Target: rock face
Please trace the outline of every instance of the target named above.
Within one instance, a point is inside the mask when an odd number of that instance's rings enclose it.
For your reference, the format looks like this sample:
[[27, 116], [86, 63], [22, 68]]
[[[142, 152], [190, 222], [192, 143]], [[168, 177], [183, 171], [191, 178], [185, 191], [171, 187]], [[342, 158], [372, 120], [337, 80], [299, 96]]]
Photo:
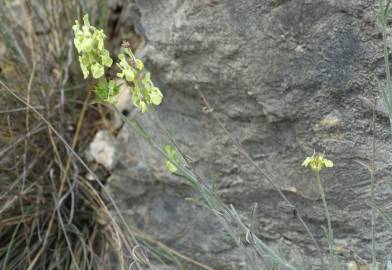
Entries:
[[[376, 88], [376, 77], [383, 78], [382, 42], [376, 22], [378, 1], [366, 0], [145, 0], [131, 2], [129, 14], [139, 35], [143, 36], [144, 42], [137, 52], [143, 58], [153, 75], [153, 79], [166, 96], [158, 111], [163, 122], [175, 135], [185, 152], [190, 156], [197, 171], [208, 181], [217, 180], [222, 198], [236, 207], [246, 220], [251, 205], [255, 202], [259, 204], [257, 235], [271, 245], [281, 238], [290, 246], [301, 248], [311, 269], [317, 268], [316, 251], [301, 225], [276, 191], [235, 149], [232, 142], [205, 108], [200, 91], [213, 107], [213, 112], [239, 141], [259, 166], [267, 172], [295, 205], [299, 208], [317, 240], [326, 248], [321, 226], [325, 224], [322, 205], [313, 176], [309, 171], [301, 167], [301, 161], [315, 151], [323, 153], [336, 164], [334, 168], [323, 173], [337, 246], [350, 251], [343, 254], [346, 260], [371, 259], [370, 230], [370, 174], [364, 164], [371, 164], [373, 137], [376, 144], [376, 199], [378, 204], [387, 207], [391, 197], [391, 189], [388, 184], [391, 165], [391, 139], [388, 121]], [[193, 194], [190, 188], [177, 178], [167, 173], [161, 161], [155, 157], [130, 129], [124, 127], [118, 137], [120, 161], [110, 182], [110, 186], [132, 222], [167, 245], [217, 269], [248, 269], [244, 254], [225, 238], [223, 230], [211, 214], [185, 199]], [[391, 247], [391, 235], [380, 217], [377, 221], [377, 258], [383, 263]], [[372, 131], [373, 107], [376, 113], [375, 136]], [[148, 125], [153, 115], [142, 120]]]

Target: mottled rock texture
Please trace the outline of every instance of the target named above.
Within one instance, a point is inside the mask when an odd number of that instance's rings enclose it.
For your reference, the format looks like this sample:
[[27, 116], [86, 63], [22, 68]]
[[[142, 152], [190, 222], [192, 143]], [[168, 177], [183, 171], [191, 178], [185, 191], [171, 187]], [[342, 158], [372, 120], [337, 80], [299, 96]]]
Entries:
[[[312, 173], [301, 167], [301, 161], [315, 151], [324, 153], [335, 162], [335, 168], [323, 173], [337, 245], [352, 251], [345, 254], [345, 259], [370, 259], [370, 209], [367, 204], [369, 200], [370, 178], [368, 169], [361, 164], [370, 164], [372, 157], [372, 123], [373, 105], [376, 101], [375, 157], [377, 186], [376, 195], [379, 204], [388, 207], [391, 200], [390, 174], [391, 164], [391, 139], [388, 120], [380, 100], [374, 101], [377, 96], [376, 78], [383, 78], [382, 40], [376, 21], [378, 0], [141, 0], [131, 2], [124, 11], [144, 40], [137, 52], [152, 72], [154, 81], [163, 91], [165, 99], [158, 112], [163, 122], [175, 135], [186, 153], [190, 156], [197, 171], [209, 181], [217, 179], [222, 198], [236, 207], [246, 220], [251, 206], [256, 201], [259, 205], [257, 234], [260, 238], [272, 244], [284, 238], [286, 245], [303, 249], [309, 263], [317, 264], [315, 248], [289, 207], [285, 205], [276, 191], [234, 148], [232, 143], [210, 114], [206, 113], [199, 89], [213, 106], [214, 113], [241, 143], [251, 156], [273, 179], [299, 209], [318, 241], [325, 247], [321, 225], [325, 224], [322, 205]], [[124, 127], [117, 138], [120, 160], [110, 180], [110, 186], [118, 201], [133, 223], [168, 245], [217, 269], [247, 269], [244, 255], [227, 240], [221, 227], [211, 214], [185, 199], [195, 194], [184, 182], [166, 172], [163, 164], [131, 130]], [[377, 225], [377, 256], [381, 262], [391, 249], [391, 235], [379, 217]], [[148, 126], [152, 116], [143, 116], [143, 122]]]

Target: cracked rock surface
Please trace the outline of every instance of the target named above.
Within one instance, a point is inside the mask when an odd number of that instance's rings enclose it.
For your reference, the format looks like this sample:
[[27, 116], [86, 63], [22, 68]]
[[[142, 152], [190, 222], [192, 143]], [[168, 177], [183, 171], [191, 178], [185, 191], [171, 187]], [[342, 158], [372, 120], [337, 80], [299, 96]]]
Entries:
[[[326, 248], [321, 226], [325, 224], [323, 208], [312, 173], [301, 166], [303, 159], [315, 151], [323, 153], [335, 163], [334, 169], [322, 172], [337, 245], [348, 252], [343, 254], [345, 261], [362, 259], [370, 262], [370, 210], [369, 206], [370, 176], [366, 165], [371, 163], [373, 137], [376, 144], [376, 198], [378, 205], [389, 208], [391, 199], [390, 175], [392, 155], [390, 129], [382, 101], [375, 99], [378, 95], [376, 78], [383, 78], [382, 40], [376, 23], [377, 1], [365, 0], [144, 0], [130, 2], [125, 15], [132, 19], [136, 32], [145, 39], [137, 52], [151, 72], [154, 83], [159, 86], [165, 96], [164, 103], [157, 109], [162, 121], [172, 131], [199, 174], [209, 181], [218, 180], [220, 194], [224, 201], [235, 206], [246, 221], [253, 202], [259, 205], [257, 233], [260, 238], [273, 245], [282, 238], [288, 247], [302, 249], [310, 268], [318, 269], [317, 251], [293, 213], [267, 181], [238, 152], [210, 113], [206, 113], [199, 91], [205, 96], [213, 108], [213, 112], [262, 169], [269, 174], [293, 204], [297, 206], [318, 242]], [[109, 186], [132, 223], [171, 247], [216, 269], [248, 269], [244, 253], [226, 239], [222, 228], [212, 214], [185, 199], [194, 196], [191, 189], [182, 181], [166, 172], [162, 161], [127, 127], [123, 127], [117, 139], [119, 161], [110, 180]], [[391, 236], [380, 217], [377, 224], [377, 255], [382, 263], [391, 247]], [[145, 115], [142, 120], [151, 132], [159, 137], [150, 123], [153, 116]], [[375, 136], [372, 131], [373, 107], [376, 113]]]

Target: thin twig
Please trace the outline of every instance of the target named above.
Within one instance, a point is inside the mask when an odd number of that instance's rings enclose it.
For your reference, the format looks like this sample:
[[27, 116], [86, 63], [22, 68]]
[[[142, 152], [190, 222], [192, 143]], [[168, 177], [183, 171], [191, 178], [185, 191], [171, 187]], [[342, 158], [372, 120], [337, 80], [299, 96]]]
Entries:
[[[29, 108], [27, 107], [21, 107], [23, 108], [18, 108], [6, 110], [0, 110], [0, 114], [6, 114], [18, 112], [29, 110]], [[38, 110], [42, 110], [45, 108], [42, 106], [36, 106], [34, 107]]]

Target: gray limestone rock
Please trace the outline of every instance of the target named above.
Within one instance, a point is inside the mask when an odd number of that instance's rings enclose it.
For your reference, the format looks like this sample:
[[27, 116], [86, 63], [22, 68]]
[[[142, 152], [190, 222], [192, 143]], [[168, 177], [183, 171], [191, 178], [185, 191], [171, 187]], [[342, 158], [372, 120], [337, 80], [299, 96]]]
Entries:
[[[289, 246], [301, 248], [306, 257], [305, 261], [314, 269], [318, 263], [315, 248], [289, 207], [285, 205], [277, 192], [235, 149], [232, 142], [205, 108], [200, 91], [213, 107], [213, 112], [262, 169], [268, 173], [302, 214], [318, 241], [326, 248], [321, 226], [325, 224], [322, 205], [312, 173], [301, 166], [302, 161], [316, 150], [334, 161], [335, 167], [323, 174], [337, 244], [347, 251], [345, 261], [360, 258], [370, 261], [370, 209], [369, 205], [370, 175], [364, 164], [369, 164], [372, 158], [372, 114], [375, 101], [377, 118], [375, 123], [377, 199], [378, 204], [387, 207], [391, 205], [390, 171], [392, 158], [390, 128], [382, 103], [374, 99], [378, 96], [376, 78], [383, 76], [382, 42], [376, 22], [378, 0], [136, 0], [128, 5], [127, 14], [144, 42], [137, 52], [151, 72], [154, 83], [158, 85], [165, 95], [164, 103], [157, 109], [161, 120], [175, 135], [185, 153], [189, 155], [197, 172], [210, 182], [217, 178], [220, 194], [226, 203], [234, 204], [246, 221], [253, 202], [259, 204], [257, 235], [271, 245], [282, 238]], [[245, 255], [225, 238], [224, 231], [212, 214], [184, 198], [196, 196], [184, 182], [166, 172], [162, 161], [129, 129], [124, 127], [118, 136], [119, 161], [109, 185], [132, 222], [164, 243], [216, 269], [248, 269]], [[380, 217], [377, 224], [377, 255], [382, 263], [392, 247], [391, 236]], [[159, 134], [151, 123], [152, 116], [143, 116], [143, 122], [158, 139]]]

